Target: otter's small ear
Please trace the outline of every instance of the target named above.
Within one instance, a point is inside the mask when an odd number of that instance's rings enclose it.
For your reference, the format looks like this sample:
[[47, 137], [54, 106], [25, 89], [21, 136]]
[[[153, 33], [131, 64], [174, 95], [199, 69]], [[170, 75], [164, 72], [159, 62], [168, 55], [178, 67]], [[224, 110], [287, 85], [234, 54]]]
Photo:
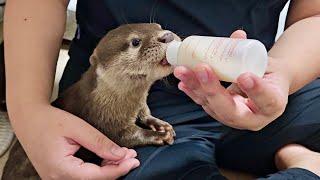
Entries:
[[90, 64], [93, 65], [97, 64], [97, 63], [99, 59], [99, 56], [98, 58], [97, 54], [95, 49], [89, 59]]
[[90, 56], [89, 61], [91, 65], [95, 65], [97, 62], [98, 58], [95, 53], [94, 53]]

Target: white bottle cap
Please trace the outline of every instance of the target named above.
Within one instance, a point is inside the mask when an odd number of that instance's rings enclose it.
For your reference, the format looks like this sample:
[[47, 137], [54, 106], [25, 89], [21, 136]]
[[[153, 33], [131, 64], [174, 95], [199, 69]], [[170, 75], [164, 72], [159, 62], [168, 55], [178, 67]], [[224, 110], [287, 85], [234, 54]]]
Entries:
[[170, 64], [174, 66], [178, 65], [178, 54], [179, 48], [181, 44], [181, 42], [177, 41], [173, 41], [169, 43], [166, 51], [166, 58], [169, 64]]

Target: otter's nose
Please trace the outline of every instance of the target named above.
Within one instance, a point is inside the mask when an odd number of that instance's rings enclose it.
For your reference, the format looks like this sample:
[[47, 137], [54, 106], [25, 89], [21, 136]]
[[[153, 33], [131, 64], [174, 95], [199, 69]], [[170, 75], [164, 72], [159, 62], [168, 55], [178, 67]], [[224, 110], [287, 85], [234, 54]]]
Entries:
[[164, 43], [168, 43], [174, 40], [174, 36], [173, 33], [165, 33], [163, 36], [158, 38], [158, 41]]

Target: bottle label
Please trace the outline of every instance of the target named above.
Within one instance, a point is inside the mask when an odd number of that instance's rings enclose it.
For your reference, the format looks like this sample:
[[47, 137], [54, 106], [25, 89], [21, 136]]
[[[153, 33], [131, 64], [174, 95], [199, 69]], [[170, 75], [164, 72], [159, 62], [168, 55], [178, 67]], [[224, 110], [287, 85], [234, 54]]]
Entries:
[[[195, 66], [199, 63], [205, 63], [210, 65], [221, 79], [229, 81], [234, 77], [233, 72], [238, 72], [234, 69], [239, 69], [241, 66], [241, 61], [239, 58], [242, 52], [241, 49], [241, 44], [242, 40], [238, 39], [222, 38], [211, 37], [195, 36], [191, 36], [184, 40], [184, 42], [180, 47], [178, 60], [182, 63], [177, 63], [191, 67], [191, 68]], [[226, 77], [225, 73], [227, 71], [232, 73]]]
[[[199, 38], [195, 40], [194, 41], [190, 40], [185, 48], [191, 50], [191, 54], [192, 58], [201, 60], [202, 61], [207, 61], [207, 60], [219, 62], [227, 62], [232, 60], [235, 56], [237, 52], [237, 47], [240, 41], [238, 40], [232, 40], [225, 38], [215, 38], [210, 39], [210, 43], [207, 39], [203, 39]], [[198, 53], [200, 52], [205, 52], [203, 53]], [[202, 48], [206, 47], [206, 49]], [[203, 57], [201, 56], [204, 55]]]

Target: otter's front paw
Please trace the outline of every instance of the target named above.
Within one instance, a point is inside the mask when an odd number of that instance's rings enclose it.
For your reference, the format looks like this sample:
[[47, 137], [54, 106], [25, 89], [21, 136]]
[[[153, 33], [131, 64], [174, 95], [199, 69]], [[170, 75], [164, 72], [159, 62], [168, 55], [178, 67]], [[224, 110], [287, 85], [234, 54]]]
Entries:
[[174, 141], [174, 136], [172, 132], [173, 131], [162, 131], [164, 132], [155, 131], [153, 132], [157, 135], [155, 135], [153, 140], [154, 142], [154, 144], [158, 145], [162, 145], [167, 144], [172, 145]]
[[154, 117], [148, 117], [150, 118], [146, 119], [145, 124], [146, 125], [152, 129], [153, 131], [164, 132], [169, 132], [174, 138], [176, 135], [176, 134], [173, 128], [169, 123]]

